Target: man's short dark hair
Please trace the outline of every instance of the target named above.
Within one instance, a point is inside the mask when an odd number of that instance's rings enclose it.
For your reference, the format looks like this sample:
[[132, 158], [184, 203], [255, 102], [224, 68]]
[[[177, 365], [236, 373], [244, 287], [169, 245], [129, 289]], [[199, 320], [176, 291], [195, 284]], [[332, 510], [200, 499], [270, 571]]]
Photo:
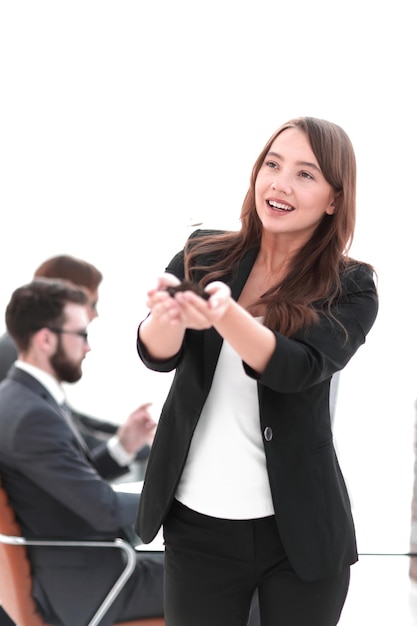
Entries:
[[44, 279], [36, 279], [31, 282], [16, 289], [13, 293], [7, 306], [5, 316], [7, 331], [16, 343], [19, 351], [25, 351], [29, 347], [30, 341], [34, 333], [43, 328], [50, 326], [61, 326], [65, 321], [64, 308], [67, 303], [73, 303], [85, 306], [88, 304], [88, 298], [84, 290], [72, 286], [67, 282], [60, 280], [42, 278]]

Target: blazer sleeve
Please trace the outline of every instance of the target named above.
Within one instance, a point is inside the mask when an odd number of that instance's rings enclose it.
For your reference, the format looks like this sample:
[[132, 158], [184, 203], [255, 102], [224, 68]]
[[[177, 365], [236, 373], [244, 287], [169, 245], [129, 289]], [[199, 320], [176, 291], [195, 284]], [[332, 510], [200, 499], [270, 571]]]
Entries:
[[361, 345], [365, 343], [366, 337], [376, 318], [378, 309], [378, 300], [372, 270], [364, 265], [360, 265], [343, 279], [343, 293], [330, 313], [321, 310], [319, 317], [319, 323], [289, 338], [276, 332], [276, 348], [264, 372], [260, 376], [246, 364], [243, 364], [248, 375], [258, 380], [262, 384], [280, 393], [292, 393], [302, 391], [329, 378], [337, 371], [343, 369]]
[[[168, 360], [155, 360], [150, 357], [144, 345], [139, 336], [140, 324], [139, 326], [137, 336], [137, 349], [139, 356], [146, 367], [152, 370], [162, 372], [170, 372], [176, 368], [181, 358], [183, 350], [181, 348], [178, 353]], [[184, 260], [184, 248], [172, 258], [165, 270], [165, 272], [175, 275], [178, 279], [182, 281], [185, 275]], [[208, 236], [222, 233], [226, 231], [214, 230], [207, 230], [197, 229], [189, 236], [188, 241], [189, 241], [197, 237]]]
[[14, 460], [20, 471], [49, 496], [84, 520], [91, 528], [100, 533], [116, 533], [119, 528], [131, 525], [134, 521], [139, 499], [138, 494], [117, 494], [107, 482], [103, 480], [81, 451], [74, 443], [70, 429], [58, 418], [54, 409], [43, 404], [38, 407], [33, 407], [22, 416], [14, 432], [11, 444]]
[[[112, 422], [101, 420], [78, 412], [71, 409], [72, 418], [90, 450], [95, 462], [96, 467], [101, 475], [108, 480], [112, 480], [123, 475], [129, 470], [130, 466], [121, 465], [113, 458], [109, 452], [107, 443], [111, 437], [115, 435], [119, 427], [119, 425]], [[150, 447], [146, 443], [136, 454], [134, 461], [143, 461], [149, 457]]]

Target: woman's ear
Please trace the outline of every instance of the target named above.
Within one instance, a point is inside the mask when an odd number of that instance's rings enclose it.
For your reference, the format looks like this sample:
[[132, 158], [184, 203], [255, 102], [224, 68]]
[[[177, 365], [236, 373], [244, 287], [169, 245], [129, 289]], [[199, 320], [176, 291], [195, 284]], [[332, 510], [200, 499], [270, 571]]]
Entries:
[[326, 212], [329, 215], [333, 215], [336, 211], [338, 207], [338, 203], [341, 195], [339, 191], [334, 197], [330, 204], [329, 204], [328, 208]]

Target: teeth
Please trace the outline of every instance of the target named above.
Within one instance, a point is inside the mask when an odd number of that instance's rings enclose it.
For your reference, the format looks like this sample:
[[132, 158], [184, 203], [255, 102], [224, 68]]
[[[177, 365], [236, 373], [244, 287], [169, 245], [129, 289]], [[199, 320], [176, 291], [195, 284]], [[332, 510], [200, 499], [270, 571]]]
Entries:
[[287, 205], [283, 204], [273, 201], [268, 201], [269, 205], [277, 209], [279, 209], [287, 211], [292, 211], [293, 209], [293, 208]]

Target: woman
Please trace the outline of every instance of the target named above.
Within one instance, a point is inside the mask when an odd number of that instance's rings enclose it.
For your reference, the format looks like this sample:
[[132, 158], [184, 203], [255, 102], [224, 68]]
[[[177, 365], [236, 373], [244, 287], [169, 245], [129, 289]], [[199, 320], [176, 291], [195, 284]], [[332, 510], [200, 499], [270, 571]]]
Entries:
[[[333, 123], [309, 117], [291, 120], [276, 131], [257, 158], [242, 209], [240, 232], [195, 232], [148, 295], [149, 316], [139, 325], [138, 354], [149, 368], [160, 371], [177, 370], [161, 415], [146, 474], [136, 529], [145, 542], [150, 541], [163, 523], [166, 546], [165, 598], [167, 626], [245, 626], [253, 591], [258, 590], [262, 626], [332, 626], [338, 623], [349, 585], [350, 565], [357, 560], [355, 534], [348, 495], [333, 446], [329, 410], [329, 391], [332, 375], [343, 368], [363, 342], [376, 317], [378, 304], [372, 268], [347, 256], [355, 225], [356, 168], [353, 147], [345, 132]], [[173, 289], [185, 278], [205, 289], [208, 300], [190, 289]]]

